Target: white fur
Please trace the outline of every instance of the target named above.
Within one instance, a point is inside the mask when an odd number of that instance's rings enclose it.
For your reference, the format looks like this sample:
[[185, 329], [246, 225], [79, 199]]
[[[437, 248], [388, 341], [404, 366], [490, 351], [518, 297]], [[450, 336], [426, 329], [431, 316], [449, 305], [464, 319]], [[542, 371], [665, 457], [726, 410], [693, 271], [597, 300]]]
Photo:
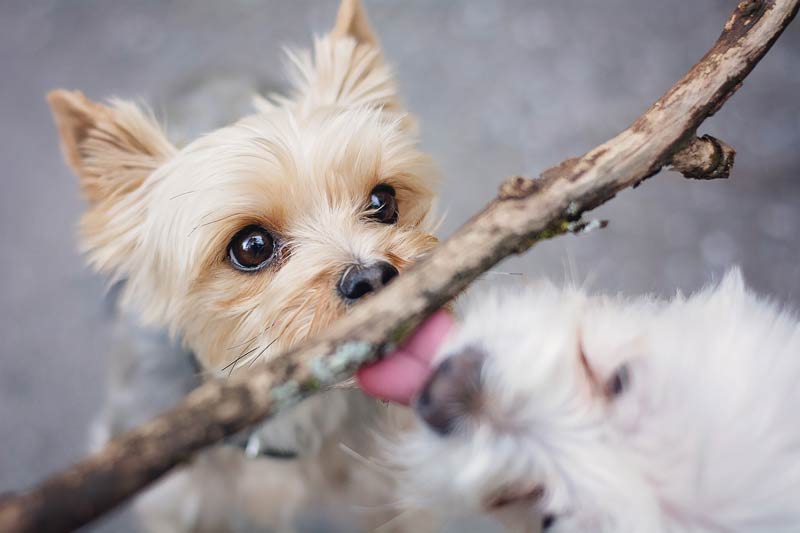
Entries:
[[[800, 529], [800, 385], [800, 327], [795, 316], [747, 291], [738, 270], [731, 272], [721, 284], [684, 299], [680, 294], [671, 301], [586, 295], [582, 290], [541, 285], [523, 291], [491, 293], [469, 304], [462, 325], [443, 346], [439, 358], [455, 356], [466, 346], [477, 346], [488, 354], [481, 373], [483, 408], [478, 415], [468, 416], [453, 434], [443, 437], [420, 425], [394, 450], [393, 459], [403, 469], [404, 493], [409, 504], [450, 508], [480, 508], [494, 493], [539, 485], [545, 490], [542, 500], [515, 510], [517, 520], [528, 521], [540, 513], [552, 513], [558, 518], [551, 531], [610, 531], [617, 532], [706, 531], [788, 532]], [[627, 389], [615, 398], [598, 391], [579, 358], [581, 348], [597, 383], [604, 384], [623, 363], [631, 377]]]

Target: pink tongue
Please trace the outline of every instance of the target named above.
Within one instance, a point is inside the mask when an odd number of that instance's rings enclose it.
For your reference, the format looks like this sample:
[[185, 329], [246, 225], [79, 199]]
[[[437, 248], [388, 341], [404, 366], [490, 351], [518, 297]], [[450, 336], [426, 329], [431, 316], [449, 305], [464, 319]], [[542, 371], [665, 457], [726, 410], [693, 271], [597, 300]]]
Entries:
[[453, 326], [453, 318], [445, 311], [439, 310], [425, 322], [396, 350], [388, 354], [381, 360], [375, 363], [362, 366], [357, 373], [357, 379], [362, 389], [368, 394], [377, 398], [407, 405], [421, 388], [432, 371], [431, 362], [438, 348]]

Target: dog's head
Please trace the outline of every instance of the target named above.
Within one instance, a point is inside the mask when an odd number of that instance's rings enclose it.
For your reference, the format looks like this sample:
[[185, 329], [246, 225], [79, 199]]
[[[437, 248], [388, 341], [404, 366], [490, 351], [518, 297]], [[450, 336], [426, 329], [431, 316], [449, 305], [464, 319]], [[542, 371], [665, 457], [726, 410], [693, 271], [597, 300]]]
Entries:
[[[596, 332], [607, 331], [609, 345], [617, 349], [625, 346], [636, 335], [611, 303], [599, 318], [604, 324], [595, 324], [597, 303], [578, 290], [563, 290], [544, 282], [518, 292], [500, 291], [470, 297], [464, 318], [439, 349], [432, 372], [413, 403], [421, 424], [404, 438], [392, 457], [399, 465], [406, 488], [402, 492], [417, 506], [435, 499], [444, 508], [460, 507], [495, 514], [516, 526], [540, 522], [545, 526], [570, 512], [577, 499], [584, 497], [584, 469], [595, 467], [596, 473], [604, 476], [607, 468], [621, 460], [619, 449], [602, 445], [613, 432], [605, 417], [626, 385], [627, 362], [621, 358], [615, 366], [616, 353], [596, 344]], [[602, 530], [598, 524], [585, 525], [591, 530]], [[613, 474], [625, 476], [625, 467]]]
[[94, 268], [114, 278], [127, 280], [122, 302], [136, 307], [146, 323], [168, 327], [192, 348], [208, 371], [233, 370], [263, 360], [311, 334], [341, 315], [351, 303], [385, 285], [402, 269], [432, 247], [436, 240], [426, 232], [435, 174], [429, 158], [418, 150], [413, 121], [401, 106], [390, 71], [358, 1], [343, 0], [333, 31], [315, 41], [313, 51], [291, 54], [293, 93], [257, 102], [258, 112], [222, 129], [210, 133], [181, 148], [174, 147], [152, 117], [129, 102], [113, 101], [108, 106], [90, 101], [79, 92], [55, 91], [48, 96], [57, 123], [66, 159], [78, 176], [89, 205], [81, 223], [82, 243]]
[[520, 291], [485, 294], [468, 304], [464, 319], [439, 349], [433, 372], [418, 394], [415, 406], [420, 424], [389, 449], [403, 481], [403, 496], [411, 505], [441, 509], [466, 508], [494, 513], [514, 524], [539, 522], [549, 531], [719, 531], [778, 530], [797, 509], [796, 491], [786, 489], [797, 485], [796, 453], [781, 443], [796, 441], [795, 425], [786, 425], [796, 409], [797, 342], [799, 331], [795, 320], [747, 292], [738, 271], [731, 274], [717, 287], [671, 301], [586, 295], [585, 291], [543, 285]]

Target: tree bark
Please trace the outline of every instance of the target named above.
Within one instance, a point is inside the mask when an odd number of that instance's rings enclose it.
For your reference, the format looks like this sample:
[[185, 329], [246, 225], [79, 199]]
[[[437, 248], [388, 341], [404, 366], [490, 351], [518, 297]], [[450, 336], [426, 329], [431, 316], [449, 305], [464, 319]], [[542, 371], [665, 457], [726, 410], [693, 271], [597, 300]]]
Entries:
[[697, 127], [725, 103], [796, 15], [800, 0], [747, 0], [736, 6], [716, 44], [687, 74], [625, 131], [579, 158], [570, 159], [542, 173], [538, 179], [512, 177], [503, 184], [497, 198], [434, 251], [381, 292], [358, 306], [324, 333], [245, 376], [208, 382], [188, 395], [177, 407], [110, 442], [104, 449], [25, 492], [0, 497], [0, 531], [37, 532], [73, 530], [104, 514], [179, 464], [189, 461], [194, 453], [272, 415], [314, 393], [350, 377], [357, 367], [392, 348], [428, 315], [454, 297], [482, 273], [510, 254], [522, 253], [538, 241], [581, 228], [580, 215], [611, 199], [619, 191], [642, 182], [669, 165], [692, 178], [727, 177], [733, 161], [733, 150], [717, 139], [696, 136]]

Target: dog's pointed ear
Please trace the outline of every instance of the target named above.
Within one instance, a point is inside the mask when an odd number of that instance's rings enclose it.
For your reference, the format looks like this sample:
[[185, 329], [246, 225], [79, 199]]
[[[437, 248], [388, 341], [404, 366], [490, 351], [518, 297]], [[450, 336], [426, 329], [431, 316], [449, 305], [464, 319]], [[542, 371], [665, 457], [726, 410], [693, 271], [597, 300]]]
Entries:
[[367, 19], [366, 12], [360, 0], [342, 0], [338, 12], [335, 24], [330, 33], [335, 38], [339, 38], [348, 36], [353, 38], [360, 43], [367, 43], [375, 46], [379, 45], [378, 39], [372, 30]]
[[295, 89], [289, 98], [275, 98], [276, 102], [298, 105], [301, 112], [309, 112], [330, 106], [378, 108], [386, 112], [398, 115], [403, 125], [412, 128], [414, 121], [404, 110], [399, 98], [392, 70], [385, 62], [378, 38], [369, 25], [365, 11], [360, 0], [342, 0], [334, 26], [329, 33], [315, 40], [313, 53], [306, 51], [289, 51], [289, 58], [291, 62], [289, 75]]
[[92, 101], [78, 91], [54, 90], [47, 95], [47, 100], [53, 113], [60, 137], [60, 143], [67, 163], [79, 177], [82, 190], [90, 202], [99, 203], [119, 196], [137, 188], [151, 173], [174, 154], [175, 150], [153, 118], [129, 102], [113, 101], [109, 107]]

